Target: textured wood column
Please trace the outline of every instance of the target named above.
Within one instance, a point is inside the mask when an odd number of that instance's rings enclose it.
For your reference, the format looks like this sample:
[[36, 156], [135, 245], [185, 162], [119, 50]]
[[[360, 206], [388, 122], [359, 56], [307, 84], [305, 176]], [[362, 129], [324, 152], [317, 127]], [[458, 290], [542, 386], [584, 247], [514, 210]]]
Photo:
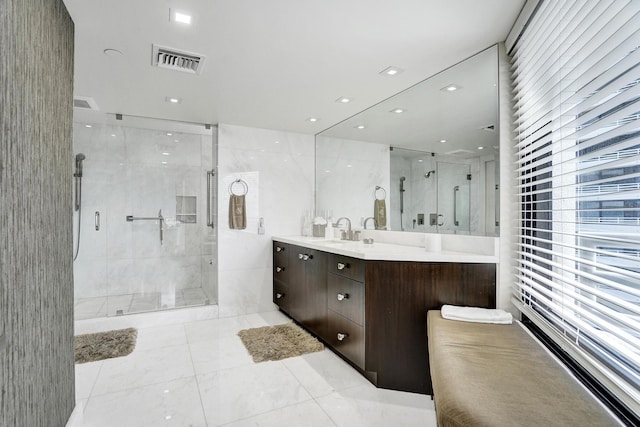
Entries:
[[71, 177], [72, 163], [73, 32], [73, 24], [61, 0], [0, 0], [0, 220], [0, 426], [64, 426], [74, 406], [73, 312]]

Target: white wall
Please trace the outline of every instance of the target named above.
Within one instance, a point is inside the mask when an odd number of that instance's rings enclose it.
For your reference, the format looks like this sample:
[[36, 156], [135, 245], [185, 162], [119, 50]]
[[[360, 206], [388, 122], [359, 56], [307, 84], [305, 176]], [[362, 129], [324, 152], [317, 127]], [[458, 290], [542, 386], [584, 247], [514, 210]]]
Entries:
[[[315, 151], [314, 136], [301, 134], [220, 124], [218, 132], [218, 254], [219, 312], [221, 317], [272, 310], [272, 250], [271, 239], [273, 235], [299, 235], [301, 231], [301, 220], [304, 214], [314, 207]], [[243, 230], [231, 230], [228, 223], [229, 183], [236, 179], [243, 179], [249, 187], [246, 197], [247, 207], [247, 228]], [[258, 221], [260, 217], [264, 218], [265, 235], [258, 235]]]

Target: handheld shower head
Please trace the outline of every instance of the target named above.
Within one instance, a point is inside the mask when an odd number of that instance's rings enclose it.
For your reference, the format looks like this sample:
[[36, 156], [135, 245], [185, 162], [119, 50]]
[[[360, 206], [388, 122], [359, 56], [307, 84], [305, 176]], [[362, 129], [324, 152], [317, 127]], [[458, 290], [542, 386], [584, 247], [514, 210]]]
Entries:
[[436, 173], [435, 169], [430, 171], [426, 172], [424, 176], [428, 179], [431, 175]]
[[402, 176], [401, 178], [400, 176], [400, 180], [401, 182], [406, 180], [406, 177]]
[[78, 153], [75, 157], [75, 163], [76, 171], [74, 175], [74, 177], [82, 177], [82, 163], [86, 158], [86, 156], [82, 153]]

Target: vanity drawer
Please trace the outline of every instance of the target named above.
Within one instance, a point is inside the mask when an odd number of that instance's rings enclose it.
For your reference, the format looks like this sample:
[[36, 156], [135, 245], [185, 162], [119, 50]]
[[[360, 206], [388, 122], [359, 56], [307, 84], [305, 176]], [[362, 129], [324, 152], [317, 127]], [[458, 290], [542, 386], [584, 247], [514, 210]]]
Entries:
[[360, 368], [364, 370], [365, 350], [365, 336], [363, 327], [343, 317], [332, 310], [328, 310], [328, 314], [327, 343], [336, 351], [343, 355]]
[[360, 282], [341, 276], [334, 274], [328, 274], [328, 292], [327, 296], [328, 308], [338, 313], [348, 319], [364, 327], [364, 284]]
[[278, 281], [274, 281], [273, 288], [273, 303], [279, 306], [283, 310], [289, 313], [291, 307], [292, 299], [291, 301], [292, 296], [287, 286], [282, 283]]
[[364, 261], [359, 259], [344, 256], [336, 254], [330, 254], [328, 268], [328, 272], [340, 275], [358, 281], [364, 282], [365, 274]]
[[290, 263], [289, 259], [289, 255], [291, 251], [291, 246], [289, 245], [278, 242], [273, 242], [273, 275], [274, 279], [282, 281], [287, 282], [289, 278]]

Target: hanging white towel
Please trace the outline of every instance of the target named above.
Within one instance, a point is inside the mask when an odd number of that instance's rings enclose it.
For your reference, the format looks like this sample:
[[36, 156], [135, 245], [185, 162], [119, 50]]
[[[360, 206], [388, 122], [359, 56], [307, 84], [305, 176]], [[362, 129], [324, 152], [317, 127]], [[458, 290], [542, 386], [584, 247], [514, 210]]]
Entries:
[[500, 309], [488, 309], [476, 307], [465, 307], [448, 305], [444, 305], [441, 310], [442, 317], [446, 319], [479, 323], [506, 324], [511, 324], [513, 320], [511, 313], [505, 311]]

